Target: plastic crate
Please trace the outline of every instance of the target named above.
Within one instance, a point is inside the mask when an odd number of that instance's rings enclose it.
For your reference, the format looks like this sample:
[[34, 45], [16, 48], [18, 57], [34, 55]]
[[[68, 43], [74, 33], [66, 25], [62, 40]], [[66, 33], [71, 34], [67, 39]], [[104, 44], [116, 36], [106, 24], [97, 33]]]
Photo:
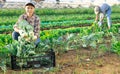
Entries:
[[24, 68], [25, 69], [31, 68], [35, 68], [48, 67], [55, 67], [56, 63], [55, 58], [55, 52], [52, 50], [48, 52], [44, 55], [40, 56], [36, 56], [22, 57], [11, 56], [11, 66], [12, 70]]

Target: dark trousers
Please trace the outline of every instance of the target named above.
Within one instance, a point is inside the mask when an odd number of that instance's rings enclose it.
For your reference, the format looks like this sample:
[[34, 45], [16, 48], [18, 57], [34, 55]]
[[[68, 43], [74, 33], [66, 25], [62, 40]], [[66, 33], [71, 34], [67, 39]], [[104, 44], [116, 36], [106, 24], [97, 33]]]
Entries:
[[[20, 35], [18, 32], [14, 31], [13, 30], [12, 37], [14, 40], [18, 40], [18, 38]], [[36, 47], [40, 42], [40, 38], [37, 38], [35, 42]]]

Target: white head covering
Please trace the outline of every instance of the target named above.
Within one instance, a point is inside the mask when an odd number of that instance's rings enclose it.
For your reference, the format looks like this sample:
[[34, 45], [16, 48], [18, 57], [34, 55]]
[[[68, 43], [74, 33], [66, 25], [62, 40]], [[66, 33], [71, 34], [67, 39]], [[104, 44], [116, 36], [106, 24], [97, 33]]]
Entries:
[[99, 14], [100, 12], [100, 7], [99, 6], [95, 6], [94, 10], [95, 14]]

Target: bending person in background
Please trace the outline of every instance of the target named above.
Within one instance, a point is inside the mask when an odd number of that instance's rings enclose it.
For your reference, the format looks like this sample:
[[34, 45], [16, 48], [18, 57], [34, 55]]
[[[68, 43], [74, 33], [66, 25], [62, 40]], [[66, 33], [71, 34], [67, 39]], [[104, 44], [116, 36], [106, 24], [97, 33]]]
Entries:
[[[108, 4], [104, 3], [103, 4], [99, 6], [95, 6], [94, 11], [96, 15], [95, 22], [97, 22], [98, 22], [98, 24], [99, 26], [99, 27], [103, 24], [103, 20], [105, 16], [107, 17], [107, 21], [108, 29], [112, 28], [111, 27], [111, 8]], [[99, 23], [98, 21], [98, 17], [99, 19]]]
[[18, 23], [22, 21], [22, 20], [26, 20], [33, 28], [34, 36], [36, 38], [35, 43], [36, 47], [40, 41], [40, 37], [39, 39], [40, 35], [39, 37], [40, 31], [40, 20], [38, 16], [37, 15], [36, 16], [34, 12], [35, 10], [35, 5], [31, 2], [27, 3], [25, 5], [25, 10], [26, 12], [20, 16], [18, 20], [14, 26], [13, 25], [14, 31], [12, 34], [12, 36], [14, 40], [18, 40], [18, 36], [20, 36], [21, 29], [19, 28], [18, 27]]

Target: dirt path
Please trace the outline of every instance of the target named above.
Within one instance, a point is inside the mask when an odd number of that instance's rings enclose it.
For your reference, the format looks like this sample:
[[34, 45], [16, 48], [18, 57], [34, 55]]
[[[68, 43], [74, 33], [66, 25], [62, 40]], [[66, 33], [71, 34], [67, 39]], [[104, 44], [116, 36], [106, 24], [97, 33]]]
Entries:
[[120, 57], [117, 55], [112, 53], [108, 53], [108, 52], [104, 54], [100, 54], [98, 53], [97, 55], [95, 51], [88, 50], [84, 49], [86, 50], [74, 51], [70, 51], [67, 53], [61, 56], [62, 57], [64, 57], [60, 60], [58, 60], [58, 63], [63, 65], [62, 66], [62, 67], [60, 71], [55, 74], [120, 74]]
[[[43, 70], [39, 69], [34, 69], [19, 71], [8, 70], [5, 74], [116, 74], [120, 74], [120, 56], [117, 55], [109, 52], [102, 52], [102, 54], [98, 52], [96, 51], [98, 50], [88, 49], [81, 49], [79, 50], [72, 50], [65, 53], [61, 53], [63, 54], [56, 55], [56, 59], [57, 65], [55, 68], [48, 72], [45, 72], [43, 73]], [[3, 74], [2, 71], [0, 74]]]

